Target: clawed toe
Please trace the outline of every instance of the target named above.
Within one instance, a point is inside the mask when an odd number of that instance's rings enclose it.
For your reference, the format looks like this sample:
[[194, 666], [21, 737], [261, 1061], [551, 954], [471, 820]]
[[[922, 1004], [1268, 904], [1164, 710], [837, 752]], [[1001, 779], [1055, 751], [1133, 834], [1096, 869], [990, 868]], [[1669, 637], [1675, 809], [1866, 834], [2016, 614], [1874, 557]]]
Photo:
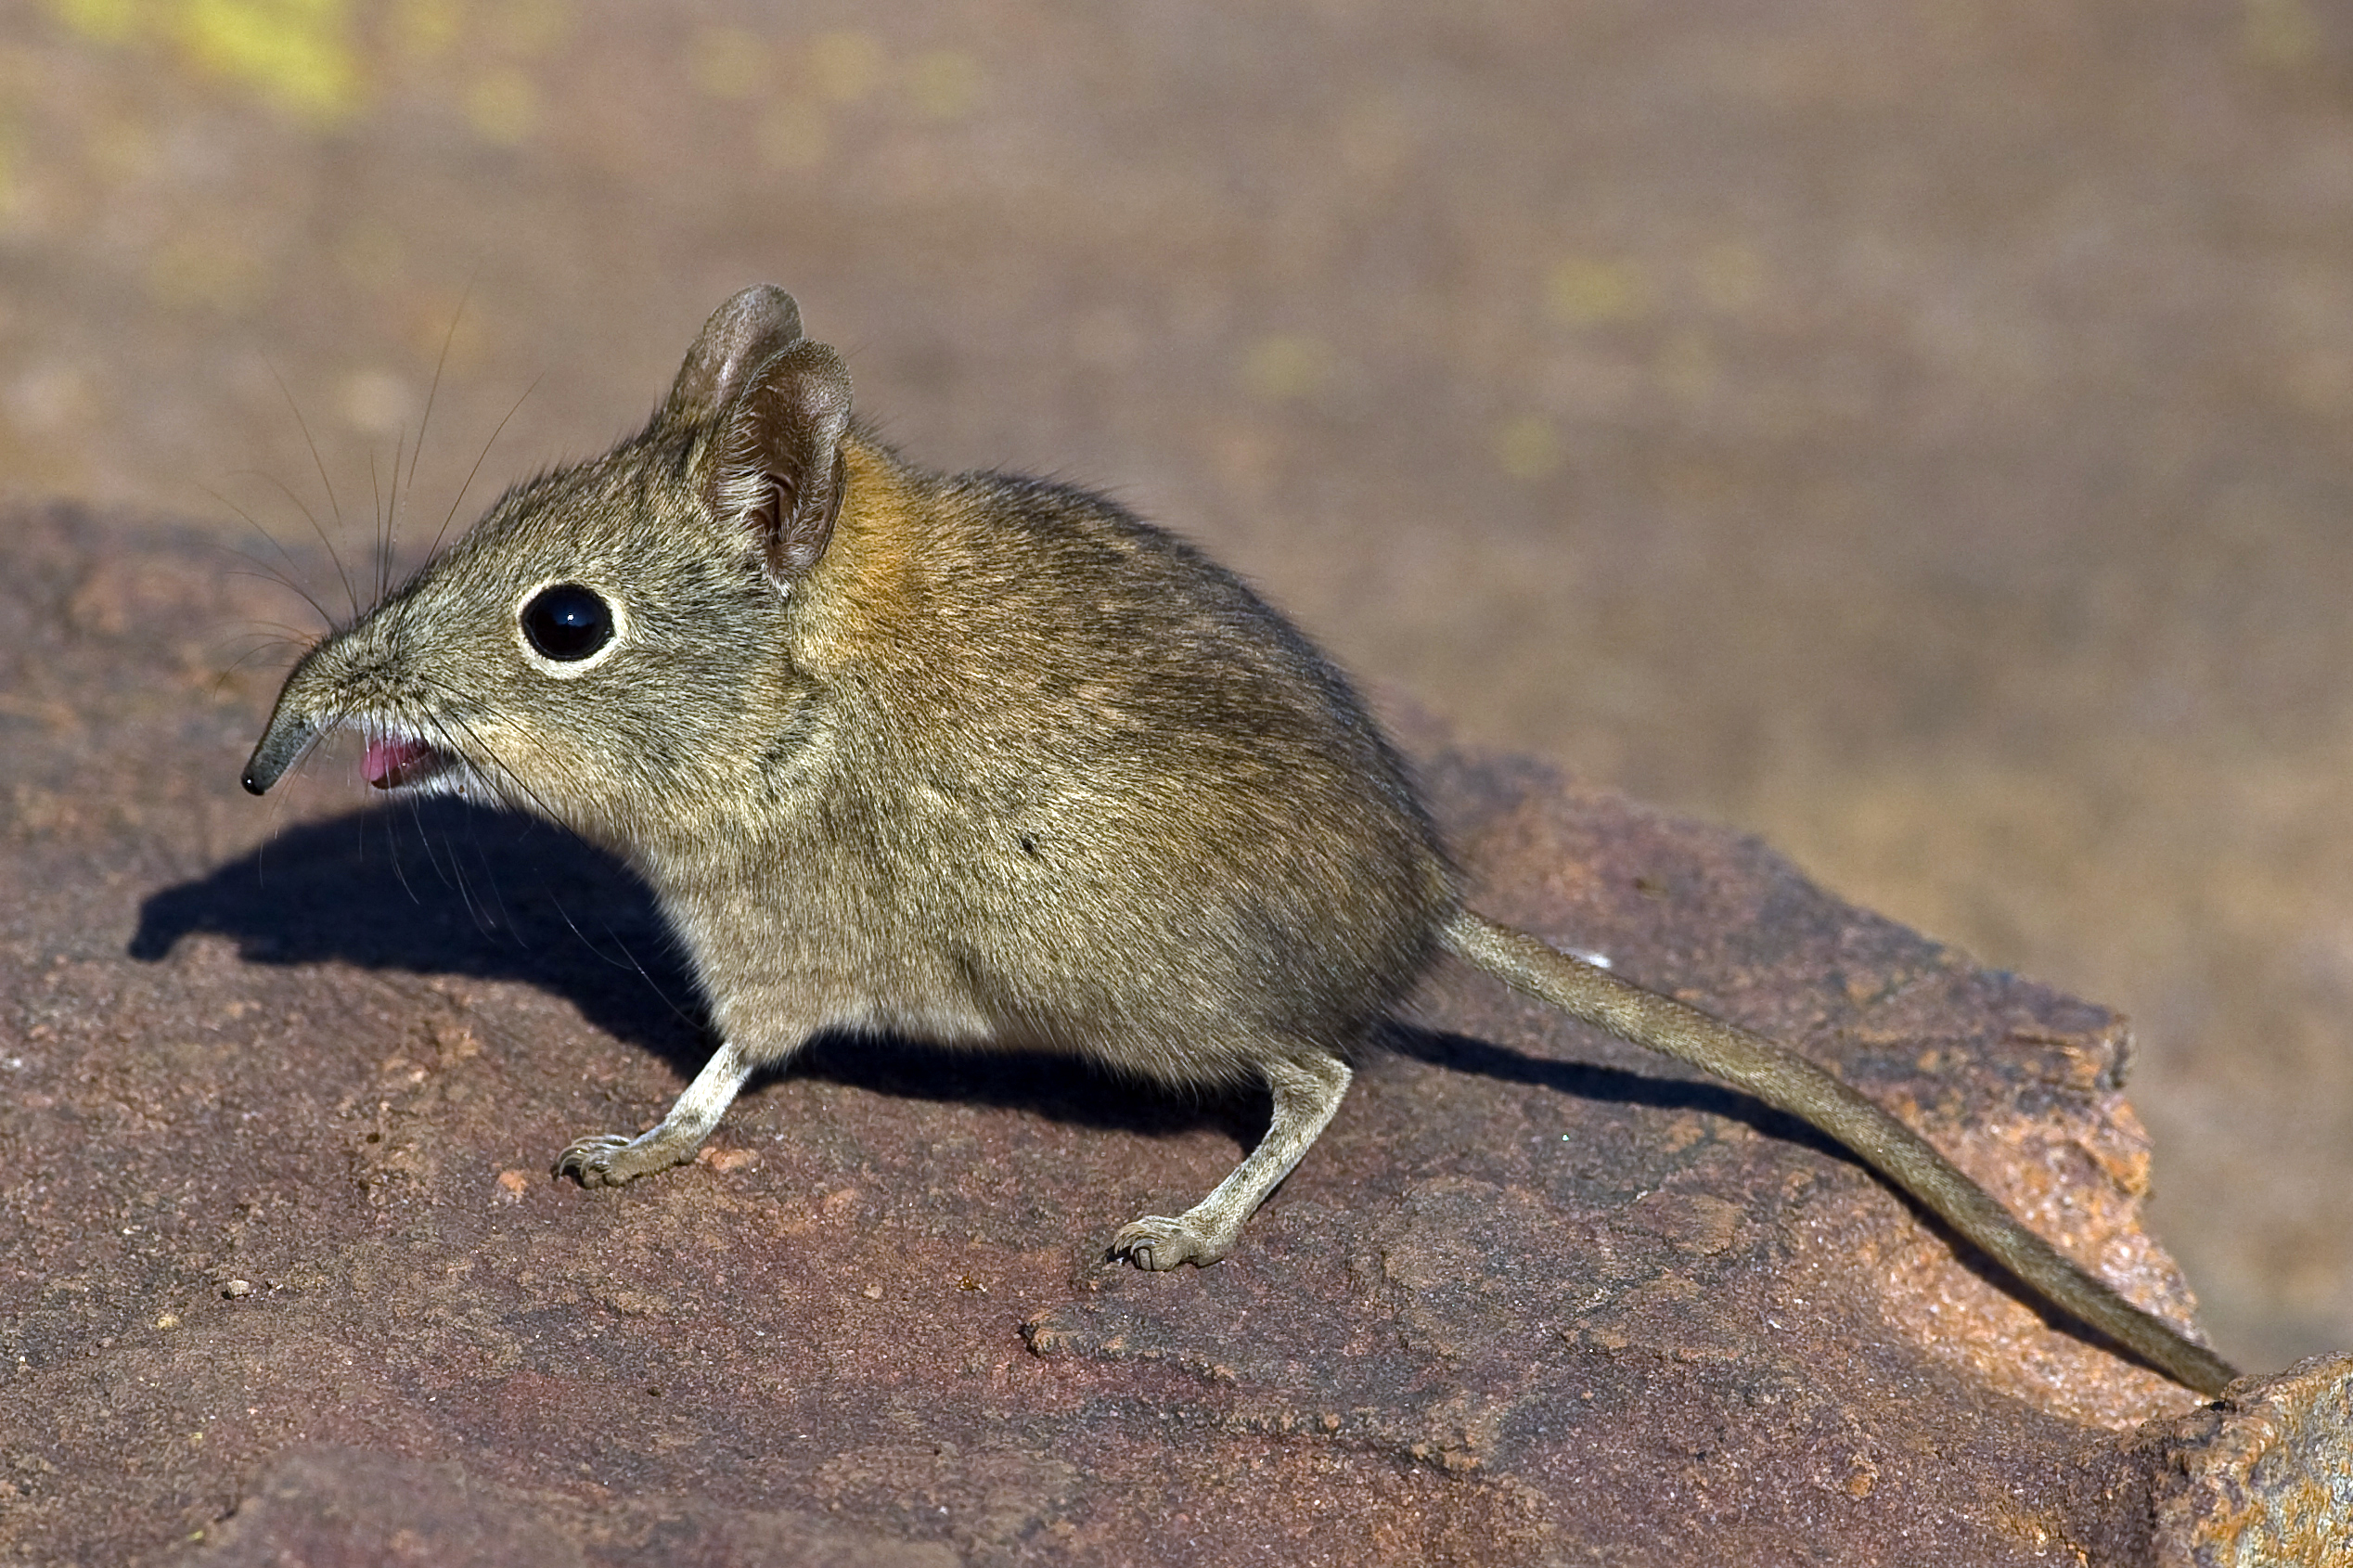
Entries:
[[599, 1134], [582, 1137], [565, 1149], [554, 1166], [557, 1176], [572, 1176], [585, 1188], [619, 1186], [660, 1165], [629, 1158], [638, 1141], [624, 1134]]
[[1228, 1250], [1214, 1243], [1181, 1217], [1147, 1215], [1120, 1229], [1106, 1253], [1105, 1262], [1125, 1260], [1149, 1271], [1169, 1271], [1189, 1261], [1202, 1267], [1220, 1260]]

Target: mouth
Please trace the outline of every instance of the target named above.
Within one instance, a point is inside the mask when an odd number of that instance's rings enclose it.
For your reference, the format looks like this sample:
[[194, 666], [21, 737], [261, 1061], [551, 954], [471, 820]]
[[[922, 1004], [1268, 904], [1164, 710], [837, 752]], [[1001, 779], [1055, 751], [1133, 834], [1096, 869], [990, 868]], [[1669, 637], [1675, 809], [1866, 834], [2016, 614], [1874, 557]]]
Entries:
[[420, 739], [396, 735], [381, 735], [368, 739], [361, 769], [366, 782], [375, 790], [388, 790], [427, 783], [461, 766], [458, 759]]

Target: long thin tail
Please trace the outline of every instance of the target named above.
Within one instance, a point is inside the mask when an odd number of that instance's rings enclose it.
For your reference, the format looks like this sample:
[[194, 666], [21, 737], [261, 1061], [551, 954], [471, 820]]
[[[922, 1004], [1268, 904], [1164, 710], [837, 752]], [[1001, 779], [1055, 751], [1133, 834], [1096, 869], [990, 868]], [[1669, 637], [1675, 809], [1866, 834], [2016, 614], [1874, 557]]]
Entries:
[[1443, 934], [1449, 950], [1515, 988], [1635, 1044], [1687, 1061], [1827, 1133], [1925, 1205], [2044, 1298], [2141, 1356], [2185, 1385], [2212, 1397], [2240, 1374], [2227, 1362], [2128, 1300], [2028, 1229], [1909, 1126], [1819, 1066], [1771, 1041], [1631, 983], [1524, 934], [1465, 910], [1457, 913]]

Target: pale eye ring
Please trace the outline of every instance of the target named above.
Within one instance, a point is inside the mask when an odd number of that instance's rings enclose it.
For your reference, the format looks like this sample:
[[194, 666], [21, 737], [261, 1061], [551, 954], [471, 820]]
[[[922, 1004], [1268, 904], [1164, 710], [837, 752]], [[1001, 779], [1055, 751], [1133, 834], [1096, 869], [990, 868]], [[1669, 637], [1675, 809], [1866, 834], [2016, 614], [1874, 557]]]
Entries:
[[543, 657], [559, 662], [574, 662], [593, 657], [611, 641], [616, 627], [612, 609], [601, 596], [583, 585], [562, 581], [539, 589], [524, 603], [520, 613], [521, 627], [531, 647]]

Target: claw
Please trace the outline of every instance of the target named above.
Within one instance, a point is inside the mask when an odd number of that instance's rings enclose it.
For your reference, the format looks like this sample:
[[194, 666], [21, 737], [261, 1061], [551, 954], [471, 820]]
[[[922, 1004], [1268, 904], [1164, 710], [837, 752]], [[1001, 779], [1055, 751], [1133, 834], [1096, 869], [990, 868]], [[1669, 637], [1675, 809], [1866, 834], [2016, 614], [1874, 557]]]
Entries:
[[634, 1159], [627, 1158], [643, 1140], [619, 1134], [599, 1134], [581, 1137], [564, 1150], [555, 1165], [555, 1174], [573, 1176], [585, 1188], [615, 1187], [675, 1162], [659, 1157]]
[[1147, 1215], [1126, 1226], [1116, 1234], [1105, 1261], [1126, 1260], [1140, 1268], [1157, 1272], [1172, 1270], [1188, 1261], [1203, 1267], [1219, 1260], [1226, 1253], [1181, 1217]]

